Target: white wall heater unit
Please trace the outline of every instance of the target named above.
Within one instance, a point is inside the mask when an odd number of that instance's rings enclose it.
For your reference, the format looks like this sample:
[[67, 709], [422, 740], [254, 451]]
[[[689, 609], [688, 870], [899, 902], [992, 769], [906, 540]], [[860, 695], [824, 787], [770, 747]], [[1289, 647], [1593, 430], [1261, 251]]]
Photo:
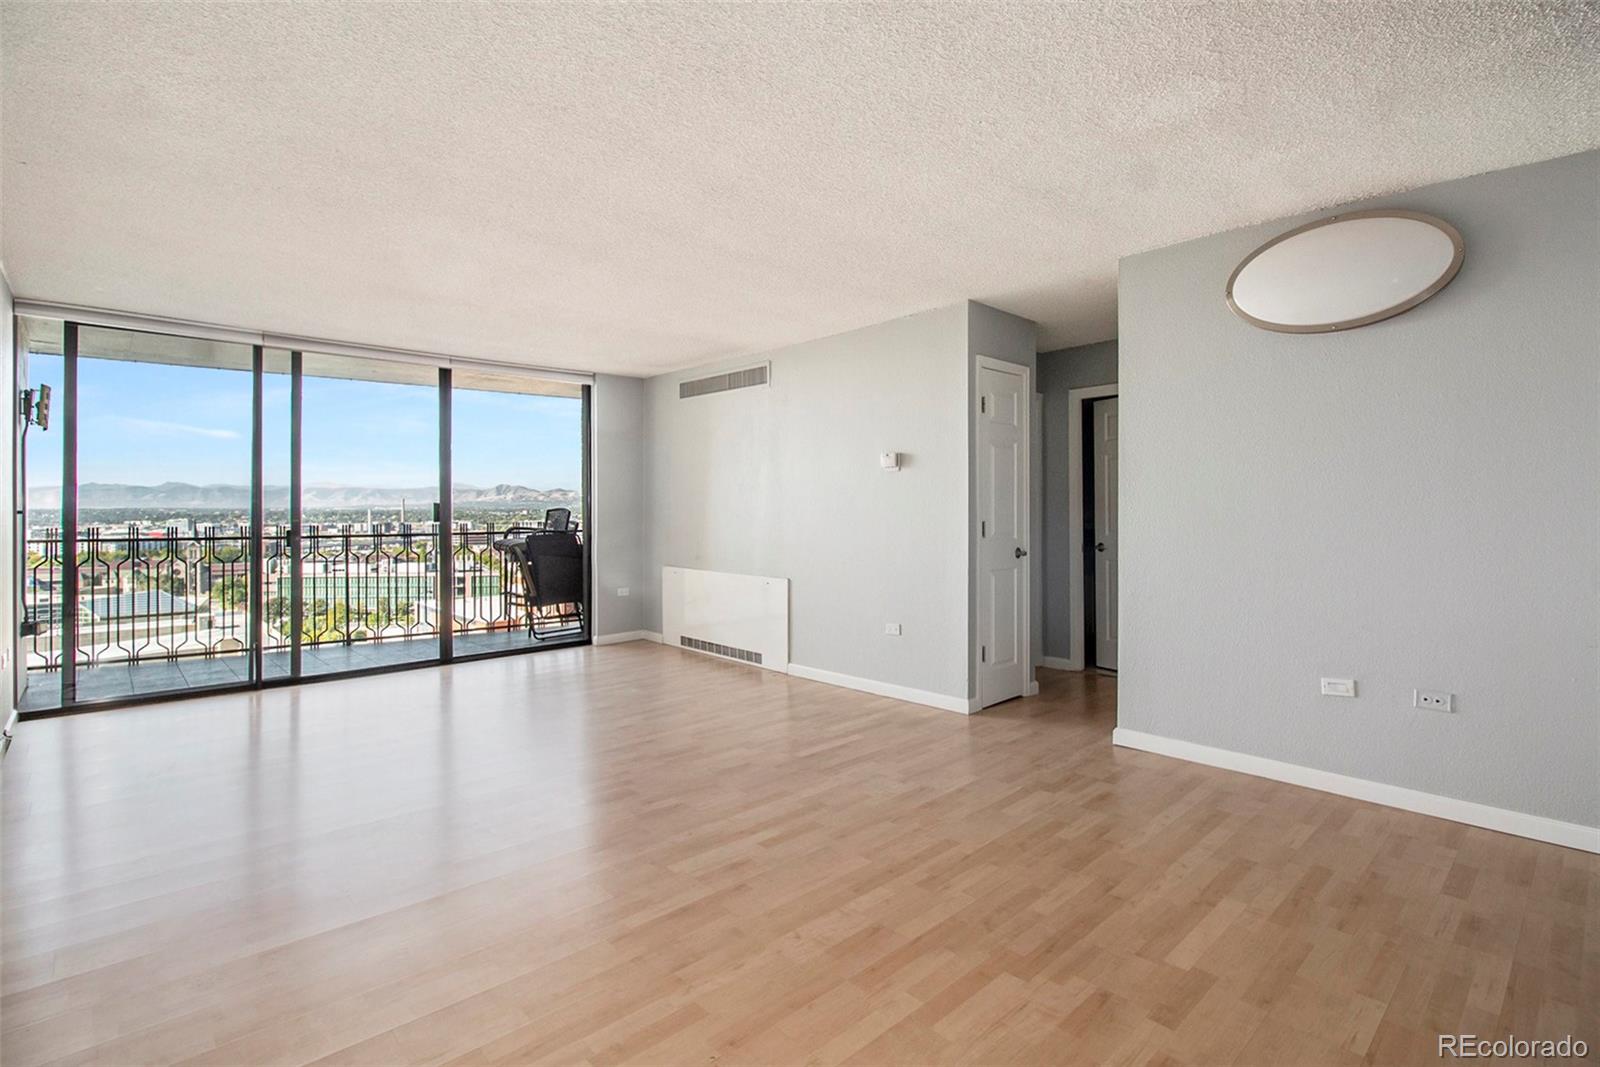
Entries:
[[789, 580], [674, 567], [664, 567], [662, 573], [662, 643], [786, 673], [789, 657]]

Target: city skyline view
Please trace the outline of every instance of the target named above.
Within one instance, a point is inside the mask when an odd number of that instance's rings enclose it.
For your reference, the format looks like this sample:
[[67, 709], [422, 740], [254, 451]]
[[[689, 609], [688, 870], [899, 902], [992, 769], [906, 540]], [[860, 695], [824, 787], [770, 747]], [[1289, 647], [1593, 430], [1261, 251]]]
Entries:
[[[298, 418], [293, 412], [289, 354], [269, 348], [262, 363], [259, 424], [250, 347], [83, 328], [79, 334], [75, 397], [66, 395], [64, 356], [29, 352], [27, 385], [52, 389], [48, 423], [30, 426], [24, 441], [26, 523], [19, 585], [25, 622], [23, 657], [43, 703], [98, 698], [148, 686], [187, 688], [234, 684], [253, 671], [306, 676], [437, 657], [443, 631], [459, 637], [453, 655], [522, 649], [537, 641], [584, 637], [584, 398], [572, 386], [468, 369], [452, 374], [448, 464], [454, 521], [445, 529], [437, 523], [441, 473], [439, 378], [431, 366], [363, 359], [336, 362], [309, 352], [303, 360]], [[301, 521], [291, 533], [291, 451], [298, 426]], [[74, 485], [63, 486], [65, 428], [77, 426]], [[68, 500], [77, 507], [73, 542], [62, 525]], [[260, 479], [253, 476], [256, 425], [261, 433]], [[257, 498], [261, 527], [251, 528]]]
[[[79, 363], [78, 482], [151, 487], [173, 482], [202, 486], [249, 486], [251, 389], [248, 371], [91, 358], [86, 355]], [[437, 390], [430, 386], [306, 376], [303, 380], [302, 476], [305, 487], [416, 488], [438, 484]], [[510, 484], [538, 490], [578, 488], [582, 477], [582, 401], [575, 398], [457, 389], [452, 390], [452, 480], [461, 489]], [[50, 385], [55, 409], [49, 430], [30, 429], [26, 441], [29, 490], [61, 486], [62, 357], [32, 354], [29, 358], [29, 385]], [[263, 483], [282, 486], [289, 484], [289, 384], [286, 375], [268, 374], [263, 379]]]

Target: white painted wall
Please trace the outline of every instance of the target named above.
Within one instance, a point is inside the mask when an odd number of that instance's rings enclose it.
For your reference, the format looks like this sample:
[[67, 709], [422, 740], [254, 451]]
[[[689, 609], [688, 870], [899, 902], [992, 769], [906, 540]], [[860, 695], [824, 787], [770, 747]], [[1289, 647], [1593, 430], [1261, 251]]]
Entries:
[[[1312, 217], [1291, 218], [1124, 259], [1120, 269], [1121, 519], [1119, 727], [1573, 823], [1600, 827], [1600, 222], [1600, 155], [1594, 152], [1428, 187], [1351, 207], [1395, 206], [1435, 213], [1459, 227], [1466, 241], [1465, 267], [1450, 287], [1412, 313], [1333, 336], [1276, 334], [1252, 328], [1226, 309], [1222, 289], [1233, 266], [1264, 240]], [[1455, 692], [1454, 715], [1411, 709], [1415, 686]], [[1358, 699], [1320, 698], [1317, 679], [1325, 675], [1358, 679]]]
[[[644, 628], [660, 631], [660, 568], [663, 564], [787, 578], [791, 581], [791, 661], [798, 666], [965, 700], [969, 692], [968, 517], [970, 347], [965, 302], [745, 359], [648, 380], [646, 387], [646, 528]], [[765, 360], [771, 361], [771, 385], [680, 401], [679, 381]], [[901, 451], [904, 465], [897, 473], [879, 468], [882, 451]], [[884, 635], [890, 621], [902, 624], [902, 637]]]
[[[610, 375], [596, 375], [591, 398], [593, 457], [591, 473], [594, 517], [590, 525], [594, 533], [593, 636], [598, 637], [636, 632], [642, 628], [644, 497], [644, 446], [643, 435], [645, 383], [642, 379]], [[621, 589], [629, 590], [629, 596], [620, 596]]]

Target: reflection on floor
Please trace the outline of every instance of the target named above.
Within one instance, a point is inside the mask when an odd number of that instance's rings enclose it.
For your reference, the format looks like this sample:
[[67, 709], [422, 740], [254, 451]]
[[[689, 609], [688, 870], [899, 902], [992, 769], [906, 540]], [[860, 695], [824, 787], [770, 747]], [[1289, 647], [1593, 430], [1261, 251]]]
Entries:
[[23, 722], [0, 772], [0, 897], [5, 903], [2, 1062], [9, 1064], [849, 1064], [1436, 1065], [1439, 1033], [1600, 1040], [1600, 856], [1113, 745], [1117, 680], [1041, 669], [1039, 693], [967, 717], [654, 644], [627, 643]]
[[[207, 658], [112, 663], [78, 669], [76, 681], [78, 703], [124, 700], [159, 693], [243, 685], [249, 681], [247, 656], [240, 654]], [[436, 637], [324, 646], [302, 650], [302, 676], [311, 677], [433, 661], [439, 656]], [[581, 631], [534, 642], [525, 631], [455, 634], [453, 645], [456, 658], [570, 644], [583, 640]], [[34, 671], [19, 707], [24, 713], [57, 709], [61, 706], [59, 673]], [[291, 673], [288, 652], [270, 652], [263, 659], [263, 676], [267, 679], [288, 679]]]

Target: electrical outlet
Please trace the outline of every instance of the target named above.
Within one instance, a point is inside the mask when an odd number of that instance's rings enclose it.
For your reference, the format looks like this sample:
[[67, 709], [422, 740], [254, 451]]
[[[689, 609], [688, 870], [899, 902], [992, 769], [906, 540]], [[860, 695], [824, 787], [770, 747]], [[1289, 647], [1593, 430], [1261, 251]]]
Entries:
[[617, 590], [617, 597], [626, 597], [630, 596], [630, 587], [619, 587]]
[[897, 623], [886, 623], [884, 630], [885, 634], [891, 636], [901, 636], [902, 632], [901, 624]]
[[1352, 698], [1356, 697], [1356, 683], [1354, 679], [1322, 678], [1320, 688], [1321, 695]]
[[1447, 712], [1453, 712], [1453, 694], [1440, 691], [1434, 691], [1414, 690], [1413, 706], [1416, 708]]

